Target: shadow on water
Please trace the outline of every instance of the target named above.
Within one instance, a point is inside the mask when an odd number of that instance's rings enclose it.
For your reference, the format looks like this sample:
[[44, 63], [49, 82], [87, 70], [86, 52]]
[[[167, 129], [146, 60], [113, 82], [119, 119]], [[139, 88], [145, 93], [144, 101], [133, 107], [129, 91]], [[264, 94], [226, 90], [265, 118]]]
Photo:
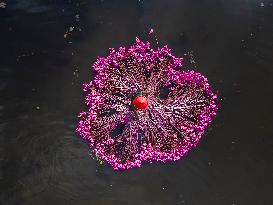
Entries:
[[[239, 0], [225, 1], [118, 1], [97, 0], [89, 1], [55, 1], [11, 0], [6, 2], [5, 8], [0, 8], [0, 120], [0, 204], [17, 204], [21, 205], [42, 204], [109, 204], [140, 204], [144, 205], [179, 204], [219, 204], [223, 205], [242, 204], [272, 204], [273, 156], [272, 121], [273, 87], [272, 82], [273, 24], [272, 1], [243, 1]], [[207, 77], [214, 90], [218, 92], [220, 108], [216, 118], [197, 147], [176, 163], [161, 164], [157, 163], [143, 165], [141, 169], [134, 169], [122, 172], [113, 171], [108, 165], [101, 165], [90, 156], [88, 147], [74, 132], [78, 112], [83, 109], [83, 95], [81, 91], [81, 84], [92, 79], [92, 71], [88, 68], [98, 55], [107, 55], [107, 47], [117, 47], [132, 44], [136, 35], [146, 39], [150, 27], [154, 28], [160, 45], [168, 44], [179, 57], [192, 50], [195, 57], [195, 64], [187, 64], [186, 68], [196, 70]]]

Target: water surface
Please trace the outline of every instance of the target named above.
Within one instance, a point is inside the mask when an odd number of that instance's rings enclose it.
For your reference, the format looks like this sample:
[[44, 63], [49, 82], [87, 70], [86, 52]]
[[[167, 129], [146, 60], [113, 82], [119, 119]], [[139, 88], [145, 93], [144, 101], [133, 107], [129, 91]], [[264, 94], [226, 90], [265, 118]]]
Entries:
[[[171, 205], [187, 204], [192, 205], [266, 205], [273, 204], [273, 132], [272, 127], [273, 117], [273, 2], [252, 0], [206, 1], [175, 0], [171, 1], [156, 0], [122, 1], [115, 0], [83, 1], [10, 0], [1, 5], [0, 12], [0, 159], [0, 204], [11, 205], [61, 204], [98, 205]], [[83, 109], [83, 95], [81, 91], [81, 83], [92, 80], [93, 74], [89, 68], [98, 55], [106, 55], [108, 47], [127, 46], [134, 42], [135, 36], [149, 40], [148, 34], [150, 28], [154, 28], [160, 45], [168, 44], [178, 57], [187, 52], [193, 52], [196, 66], [188, 64], [187, 69], [193, 69], [204, 74], [219, 97], [219, 110], [217, 116], [197, 147], [176, 163], [143, 165], [140, 169], [132, 169], [124, 172], [114, 171], [108, 165], [101, 165], [90, 157], [88, 147], [74, 132], [78, 112]]]

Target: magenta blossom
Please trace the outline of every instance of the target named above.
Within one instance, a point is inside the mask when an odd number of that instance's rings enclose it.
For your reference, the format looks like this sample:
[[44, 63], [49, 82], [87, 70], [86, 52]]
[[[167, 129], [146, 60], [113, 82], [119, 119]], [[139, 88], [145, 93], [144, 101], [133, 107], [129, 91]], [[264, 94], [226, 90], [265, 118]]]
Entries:
[[89, 109], [78, 114], [80, 119], [76, 131], [82, 138], [88, 141], [94, 155], [110, 164], [115, 169], [125, 169], [141, 166], [142, 162], [162, 161], [160, 162], [175, 161], [179, 159], [192, 148], [195, 147], [217, 111], [216, 96], [211, 90], [206, 78], [200, 74], [193, 71], [180, 71], [176, 68], [181, 67], [183, 59], [173, 56], [167, 46], [162, 48], [152, 49], [149, 43], [145, 43], [136, 38], [136, 42], [127, 50], [123, 46], [117, 51], [111, 48], [109, 56], [105, 57], [99, 57], [92, 67], [97, 73], [93, 81], [83, 85], [83, 89], [86, 93], [85, 103]]

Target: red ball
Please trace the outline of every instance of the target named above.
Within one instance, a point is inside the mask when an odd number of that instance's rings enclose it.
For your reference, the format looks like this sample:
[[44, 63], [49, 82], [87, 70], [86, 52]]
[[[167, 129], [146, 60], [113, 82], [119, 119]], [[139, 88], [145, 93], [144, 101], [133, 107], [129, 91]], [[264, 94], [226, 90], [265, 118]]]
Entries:
[[134, 108], [140, 110], [144, 110], [148, 108], [148, 100], [143, 96], [138, 96], [133, 100]]

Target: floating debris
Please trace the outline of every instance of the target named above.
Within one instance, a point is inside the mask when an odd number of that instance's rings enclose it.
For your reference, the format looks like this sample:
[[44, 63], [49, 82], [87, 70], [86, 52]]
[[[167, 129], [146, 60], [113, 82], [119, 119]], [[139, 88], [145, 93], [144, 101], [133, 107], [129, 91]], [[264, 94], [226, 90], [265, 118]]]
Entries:
[[71, 32], [74, 30], [74, 26], [70, 26], [69, 29], [70, 33]]
[[79, 14], [76, 14], [75, 17], [77, 22], [80, 21], [80, 17]]
[[0, 2], [0, 8], [6, 8], [6, 3], [4, 2]]
[[73, 33], [75, 27], [74, 26], [70, 26], [66, 32], [65, 31], [64, 38], [69, 40], [69, 44], [71, 42], [72, 43], [70, 39], [72, 37], [72, 33]]
[[29, 53], [25, 53], [18, 56], [16, 60], [18, 61], [22, 58], [27, 57], [34, 56], [35, 53], [33, 52]]

